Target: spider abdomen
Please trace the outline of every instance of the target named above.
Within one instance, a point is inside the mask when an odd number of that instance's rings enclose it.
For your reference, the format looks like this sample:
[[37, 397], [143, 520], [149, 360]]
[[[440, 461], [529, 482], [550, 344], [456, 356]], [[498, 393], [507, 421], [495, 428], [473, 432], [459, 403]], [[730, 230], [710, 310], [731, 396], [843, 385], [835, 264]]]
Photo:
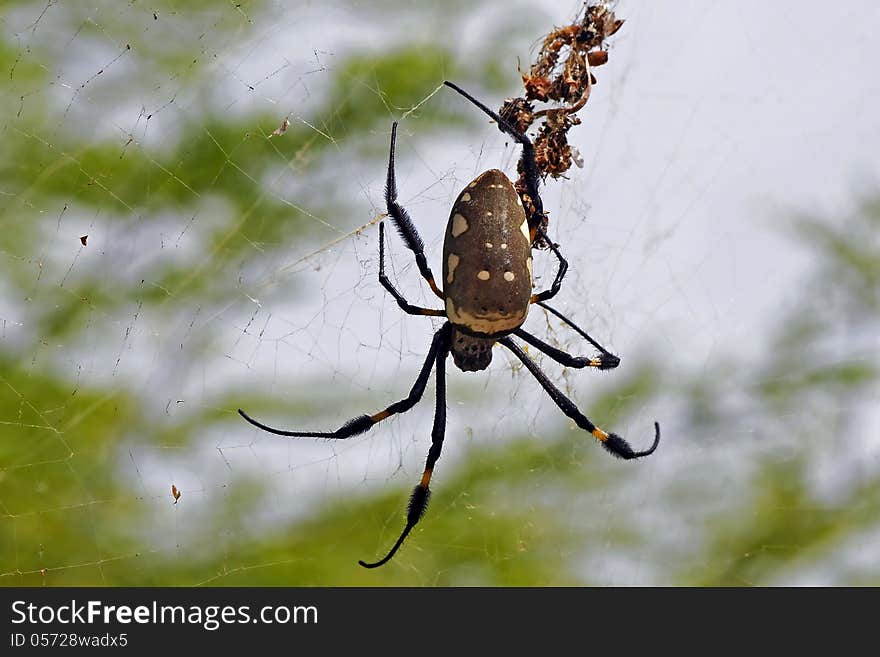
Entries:
[[512, 183], [503, 172], [493, 169], [482, 173], [462, 191], [452, 208], [446, 232], [443, 254], [443, 286], [447, 316], [452, 324], [472, 334], [491, 336], [506, 334], [521, 326], [527, 316], [532, 290], [531, 243], [528, 224], [521, 200]]

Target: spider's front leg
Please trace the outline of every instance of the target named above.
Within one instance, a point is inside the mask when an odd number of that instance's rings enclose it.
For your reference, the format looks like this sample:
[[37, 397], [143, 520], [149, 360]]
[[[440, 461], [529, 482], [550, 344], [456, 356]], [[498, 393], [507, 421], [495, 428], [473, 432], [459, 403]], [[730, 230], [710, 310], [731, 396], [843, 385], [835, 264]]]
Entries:
[[571, 419], [582, 429], [588, 432], [600, 442], [605, 449], [615, 456], [627, 460], [645, 457], [653, 453], [659, 444], [660, 438], [660, 431], [659, 424], [655, 421], [655, 438], [650, 448], [642, 451], [634, 451], [629, 443], [620, 436], [614, 433], [607, 433], [595, 425], [584, 415], [580, 412], [576, 405], [555, 386], [534, 362], [525, 353], [521, 348], [508, 337], [504, 337], [498, 341], [511, 351], [525, 366], [538, 381], [551, 398], [565, 415]]
[[616, 368], [619, 364], [620, 358], [609, 351], [600, 344], [570, 319], [555, 309], [542, 302], [538, 302], [537, 304], [561, 320], [587, 341], [594, 347], [601, 352], [598, 360], [602, 363], [598, 369], [611, 369]]
[[388, 562], [396, 553], [413, 528], [423, 516], [426, 511], [430, 495], [429, 484], [433, 473], [434, 465], [440, 456], [445, 435], [446, 419], [446, 402], [445, 363], [450, 347], [448, 333], [447, 338], [441, 345], [436, 355], [436, 401], [435, 412], [432, 430], [432, 444], [427, 456], [425, 468], [419, 484], [413, 489], [408, 506], [406, 524], [398, 539], [385, 557], [378, 561], [370, 563], [360, 560], [359, 564], [366, 568], [377, 568]]
[[383, 410], [372, 415], [361, 415], [350, 420], [337, 430], [332, 432], [298, 431], [283, 430], [274, 428], [252, 418], [242, 409], [238, 409], [238, 413], [247, 421], [258, 428], [273, 434], [288, 437], [309, 437], [339, 439], [346, 439], [366, 432], [376, 424], [394, 415], [406, 412], [419, 402], [423, 394], [435, 360], [444, 345], [448, 345], [451, 328], [447, 321], [435, 334], [425, 361], [420, 372], [407, 397], [392, 404]]
[[615, 369], [619, 364], [620, 358], [611, 353], [606, 351], [584, 333], [580, 332], [602, 351], [597, 358], [591, 358], [580, 356], [574, 356], [551, 345], [520, 328], [512, 333], [545, 354], [555, 361], [566, 367], [580, 368], [591, 367], [601, 370]]

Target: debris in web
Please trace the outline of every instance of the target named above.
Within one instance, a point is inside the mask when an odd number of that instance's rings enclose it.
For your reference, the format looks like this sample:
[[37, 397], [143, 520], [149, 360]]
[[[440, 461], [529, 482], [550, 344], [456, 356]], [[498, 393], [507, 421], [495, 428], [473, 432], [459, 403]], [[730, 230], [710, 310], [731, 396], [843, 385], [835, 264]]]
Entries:
[[[592, 70], [608, 62], [606, 39], [616, 33], [624, 23], [603, 1], [596, 4], [586, 3], [572, 24], [555, 29], [546, 36], [528, 73], [522, 73], [524, 97], [507, 98], [498, 113], [524, 134], [538, 122], [538, 134], [533, 140], [538, 171], [542, 179], [562, 177], [573, 165], [583, 167], [583, 159], [568, 142], [567, 134], [572, 127], [581, 123], [581, 119], [575, 114], [587, 104], [593, 86], [597, 81]], [[528, 212], [534, 213], [534, 206], [526, 191], [525, 174], [520, 165], [519, 177], [515, 185]], [[553, 105], [536, 111], [534, 102], [549, 103]], [[540, 228], [546, 231], [547, 219], [546, 212]], [[547, 247], [543, 240], [536, 240], [536, 246]]]
[[277, 129], [274, 130], [269, 136], [269, 138], [280, 136], [284, 134], [290, 126], [290, 122], [288, 118], [285, 118]]

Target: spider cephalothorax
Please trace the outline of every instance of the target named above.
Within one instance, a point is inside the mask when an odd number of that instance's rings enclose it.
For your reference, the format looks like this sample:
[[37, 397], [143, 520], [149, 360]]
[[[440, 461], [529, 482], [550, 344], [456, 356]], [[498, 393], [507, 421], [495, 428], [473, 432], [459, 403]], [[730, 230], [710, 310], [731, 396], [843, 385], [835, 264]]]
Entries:
[[[421, 398], [433, 369], [436, 373], [436, 403], [431, 445], [421, 480], [411, 494], [404, 530], [386, 556], [375, 563], [358, 562], [369, 569], [388, 562], [426, 511], [434, 466], [440, 455], [445, 435], [446, 406], [445, 363], [450, 352], [457, 367], [464, 371], [480, 371], [489, 367], [495, 342], [509, 349], [536, 379], [564, 414], [593, 436], [613, 455], [627, 460], [650, 455], [660, 442], [659, 424], [655, 423], [655, 437], [650, 449], [635, 452], [622, 437], [599, 429], [559, 390], [511, 337], [518, 337], [565, 367], [613, 369], [620, 361], [564, 315], [544, 303], [558, 293], [568, 265], [556, 246], [545, 236], [543, 205], [538, 192], [538, 173], [533, 146], [529, 138], [455, 84], [444, 83], [475, 104], [523, 147], [519, 168], [524, 172], [525, 194], [528, 198], [529, 214], [511, 181], [497, 168], [481, 174], [461, 191], [450, 213], [444, 244], [442, 290], [438, 287], [424, 253], [424, 244], [406, 210], [398, 204], [395, 174], [395, 148], [397, 123], [393, 123], [386, 190], [387, 213], [408, 247], [414, 254], [417, 266], [433, 292], [444, 302], [444, 310], [411, 305], [386, 277], [384, 263], [384, 223], [379, 226], [379, 281], [407, 314], [442, 317], [447, 320], [435, 333], [422, 369], [407, 397], [372, 415], [357, 416], [333, 432], [293, 431], [279, 430], [252, 419], [240, 408], [239, 413], [250, 423], [266, 431], [283, 436], [345, 439], [365, 432], [380, 421], [411, 409]], [[535, 303], [559, 318], [600, 352], [595, 358], [573, 356], [548, 344], [522, 329], [530, 305]], [[538, 238], [550, 248], [560, 265], [549, 290], [533, 293], [531, 250]]]
[[492, 361], [492, 348], [496, 341], [492, 339], [477, 337], [464, 333], [458, 329], [453, 329], [451, 343], [451, 351], [454, 363], [460, 370], [467, 372], [485, 370]]

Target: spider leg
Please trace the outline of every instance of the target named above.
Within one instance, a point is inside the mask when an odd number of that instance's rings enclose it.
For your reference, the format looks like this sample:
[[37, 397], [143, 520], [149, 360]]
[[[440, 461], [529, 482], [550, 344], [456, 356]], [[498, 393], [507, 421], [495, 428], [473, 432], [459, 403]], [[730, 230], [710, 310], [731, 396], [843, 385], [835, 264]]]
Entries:
[[520, 328], [512, 333], [525, 341], [565, 367], [579, 368], [592, 367], [602, 370], [613, 369], [619, 364], [620, 358], [598, 347], [602, 352], [598, 358], [589, 358], [581, 356], [574, 356], [550, 345]]
[[446, 403], [445, 362], [449, 352], [449, 341], [441, 345], [436, 354], [436, 401], [435, 412], [432, 430], [432, 444], [428, 454], [424, 471], [419, 484], [413, 489], [408, 506], [406, 524], [398, 539], [385, 557], [376, 562], [370, 563], [360, 560], [359, 564], [366, 568], [374, 568], [382, 566], [390, 560], [396, 553], [413, 528], [425, 514], [430, 496], [429, 483], [431, 479], [435, 463], [439, 459], [445, 435], [446, 419]]
[[280, 430], [264, 424], [252, 418], [242, 409], [238, 409], [238, 413], [247, 421], [253, 425], [265, 431], [278, 435], [292, 437], [308, 437], [342, 439], [346, 439], [366, 432], [379, 422], [393, 415], [403, 413], [409, 410], [419, 402], [423, 394], [435, 360], [441, 350], [441, 345], [448, 344], [450, 325], [446, 322], [435, 334], [421, 370], [407, 397], [392, 404], [383, 410], [372, 415], [361, 415], [350, 420], [334, 432], [296, 431]]
[[547, 244], [558, 260], [559, 264], [556, 275], [550, 289], [533, 295], [530, 299], [530, 304], [538, 303], [553, 298], [560, 290], [562, 281], [568, 269], [568, 263], [559, 250], [557, 245], [553, 243], [539, 227], [535, 236], [543, 238], [545, 243]]
[[529, 226], [532, 231], [540, 226], [544, 217], [543, 204], [538, 192], [539, 176], [538, 167], [535, 158], [534, 146], [527, 135], [517, 130], [499, 115], [458, 86], [449, 81], [443, 83], [457, 92], [479, 108], [497, 123], [499, 129], [508, 134], [522, 146], [521, 165], [525, 174], [524, 179], [526, 191], [532, 202], [534, 213], [529, 220]]
[[571, 320], [560, 312], [543, 302], [537, 302], [538, 305], [546, 310], [560, 319], [594, 347], [601, 352], [601, 360], [605, 361], [606, 367], [600, 367], [600, 369], [612, 369], [618, 365], [620, 361], [619, 357], [611, 353]]
[[503, 337], [499, 342], [513, 352], [538, 381], [547, 393], [565, 415], [574, 421], [579, 427], [592, 434], [602, 445], [605, 449], [615, 456], [624, 459], [631, 459], [640, 458], [652, 454], [658, 446], [660, 438], [660, 431], [659, 424], [655, 421], [655, 438], [651, 447], [643, 451], [634, 451], [630, 445], [621, 437], [614, 433], [607, 433], [597, 427], [585, 416], [580, 412], [576, 405], [557, 388], [519, 346], [508, 337]]
[[415, 255], [416, 262], [421, 274], [438, 297], [444, 300], [444, 296], [437, 286], [433, 274], [428, 266], [426, 257], [424, 253], [424, 244], [407, 211], [397, 201], [397, 191], [395, 169], [395, 147], [398, 122], [393, 122], [385, 194], [387, 212], [407, 246]]
[[445, 316], [445, 311], [425, 308], [409, 304], [404, 297], [394, 286], [385, 273], [384, 264], [384, 223], [380, 223], [379, 228], [379, 278], [380, 282], [385, 288], [395, 299], [402, 310], [411, 315], [434, 316]]
[[[544, 303], [548, 299], [552, 298], [558, 293], [563, 279], [568, 268], [568, 264], [556, 245], [546, 237], [544, 231], [539, 229], [537, 236], [542, 237], [559, 261], [559, 265], [555, 279], [550, 289], [531, 296], [530, 302], [540, 306], [560, 319], [602, 353], [600, 358], [596, 360], [599, 364], [587, 363], [591, 366], [601, 369], [612, 369], [619, 364], [620, 359], [611, 353], [568, 318], [558, 311]], [[583, 367], [587, 365], [579, 365], [564, 362], [548, 350], [553, 348], [523, 331], [520, 337], [564, 365], [574, 367]], [[559, 354], [558, 350], [553, 350]]]

